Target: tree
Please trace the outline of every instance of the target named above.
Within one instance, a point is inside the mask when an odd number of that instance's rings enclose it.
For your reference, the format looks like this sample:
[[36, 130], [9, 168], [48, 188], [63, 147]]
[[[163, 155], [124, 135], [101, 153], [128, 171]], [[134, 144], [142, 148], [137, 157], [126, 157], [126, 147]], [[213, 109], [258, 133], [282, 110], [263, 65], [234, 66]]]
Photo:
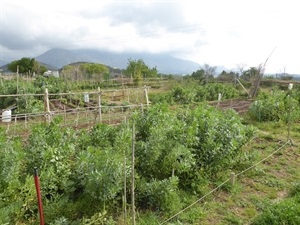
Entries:
[[100, 78], [100, 79], [104, 77], [104, 75], [109, 73], [109, 70], [105, 65], [97, 63], [85, 63], [81, 65], [81, 70], [85, 72], [88, 76], [89, 78], [93, 78], [95, 76]]
[[237, 64], [237, 69], [240, 77], [241, 76], [242, 76], [245, 70], [246, 64], [240, 63], [241, 64]]
[[22, 74], [26, 73], [30, 73], [34, 72], [37, 73], [38, 71], [38, 65], [37, 67], [38, 62], [33, 58], [25, 58], [25, 57], [18, 60], [16, 60], [12, 62], [8, 65], [8, 69], [13, 72], [17, 72], [17, 71]]
[[99, 78], [101, 80], [104, 76], [104, 75], [109, 73], [109, 70], [105, 65], [97, 63], [85, 63], [81, 65], [80, 68], [82, 72], [87, 74], [88, 78], [94, 78], [95, 76]]
[[259, 73], [259, 69], [255, 67], [251, 67], [247, 70], [243, 71], [243, 74], [241, 76], [242, 79], [246, 80], [250, 80], [256, 77]]
[[157, 77], [158, 77], [158, 73], [156, 67], [152, 68], [152, 69], [148, 67], [142, 59], [136, 60], [129, 59], [128, 62], [127, 68], [125, 70], [125, 75], [132, 77], [134, 79], [134, 83], [138, 85], [142, 79], [142, 78]]
[[204, 82], [205, 78], [205, 71], [204, 69], [200, 69], [196, 71], [191, 74], [191, 77], [196, 80], [199, 80], [199, 84], [202, 84], [200, 83]]
[[212, 78], [214, 78], [214, 76], [216, 72], [216, 66], [211, 66], [208, 64], [204, 64], [203, 69], [205, 72], [205, 79], [207, 84], [208, 82], [208, 80]]
[[232, 72], [233, 71], [227, 72], [224, 70], [219, 74], [218, 79], [222, 81], [229, 81], [229, 82], [233, 80], [237, 77], [238, 77], [238, 73]]
[[34, 63], [33, 70], [31, 70], [37, 74], [44, 74], [45, 71], [46, 73], [47, 69], [47, 68], [39, 63], [40, 62], [35, 61]]
[[70, 78], [75, 80], [79, 80], [84, 78], [84, 77], [88, 79], [99, 78], [100, 81], [105, 75], [109, 74], [109, 70], [105, 65], [97, 63], [95, 63], [77, 62], [77, 63], [70, 64], [63, 67], [62, 72], [65, 78]]

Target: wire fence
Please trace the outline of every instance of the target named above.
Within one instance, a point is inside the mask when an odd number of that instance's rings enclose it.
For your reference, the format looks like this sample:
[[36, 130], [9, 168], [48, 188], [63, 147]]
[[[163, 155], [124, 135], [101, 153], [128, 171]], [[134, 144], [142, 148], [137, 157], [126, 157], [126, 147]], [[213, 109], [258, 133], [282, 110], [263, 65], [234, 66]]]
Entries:
[[[231, 175], [231, 177], [227, 179], [215, 188], [210, 191], [194, 202], [167, 219], [161, 223], [159, 224], [161, 225], [165, 224], [171, 220], [178, 216], [182, 213], [189, 209], [193, 206], [201, 201], [219, 189], [223, 186], [230, 181], [234, 180]], [[281, 150], [289, 144], [291, 143], [291, 140], [289, 140], [281, 146], [265, 157], [261, 160], [251, 166], [240, 172], [234, 175], [236, 177], [241, 175], [252, 169], [268, 159], [269, 158]]]
[[24, 98], [26, 102], [28, 97], [33, 97], [39, 99], [44, 106], [42, 110], [31, 112], [19, 112], [18, 107], [16, 104], [9, 106], [1, 111], [0, 120], [0, 126], [5, 127], [7, 134], [17, 135], [20, 132], [26, 132], [33, 125], [43, 122], [49, 123], [57, 117], [63, 117], [63, 126], [71, 126], [77, 128], [89, 128], [93, 126], [97, 123], [105, 123], [114, 125], [126, 120], [134, 110], [144, 110], [144, 108], [149, 106], [148, 93], [151, 87], [145, 86], [143, 87], [118, 89], [102, 90], [99, 88], [95, 91], [74, 92], [62, 93], [48, 93], [47, 88], [43, 94], [22, 94], [0, 95], [0, 100], [10, 97], [17, 98]]

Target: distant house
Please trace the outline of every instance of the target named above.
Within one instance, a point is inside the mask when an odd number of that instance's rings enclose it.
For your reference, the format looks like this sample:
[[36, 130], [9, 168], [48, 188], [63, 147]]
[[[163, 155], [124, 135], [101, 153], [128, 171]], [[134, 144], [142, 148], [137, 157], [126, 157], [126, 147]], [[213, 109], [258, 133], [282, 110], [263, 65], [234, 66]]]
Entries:
[[57, 77], [58, 79], [59, 75], [59, 71], [57, 70], [46, 70], [48, 71], [44, 72], [43, 76], [47, 77], [54, 76], [52, 77]]

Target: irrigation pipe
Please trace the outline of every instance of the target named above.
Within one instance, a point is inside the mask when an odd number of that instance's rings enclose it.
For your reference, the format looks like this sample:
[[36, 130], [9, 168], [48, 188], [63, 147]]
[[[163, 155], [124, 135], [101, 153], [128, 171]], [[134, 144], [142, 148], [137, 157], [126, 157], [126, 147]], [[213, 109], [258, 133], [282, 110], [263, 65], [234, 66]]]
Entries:
[[[174, 215], [163, 222], [159, 224], [162, 225], [174, 218], [180, 214], [193, 206], [202, 200], [206, 197], [211, 194], [217, 190], [230, 180], [230, 178], [226, 180], [218, 186], [203, 196], [202, 197], [191, 204]], [[277, 152], [284, 148], [289, 142], [290, 144], [290, 140], [288, 140], [288, 141], [276, 150], [258, 162], [248, 168], [237, 174], [234, 176], [238, 176], [246, 172], [255, 167], [259, 164], [261, 163], [273, 155]]]

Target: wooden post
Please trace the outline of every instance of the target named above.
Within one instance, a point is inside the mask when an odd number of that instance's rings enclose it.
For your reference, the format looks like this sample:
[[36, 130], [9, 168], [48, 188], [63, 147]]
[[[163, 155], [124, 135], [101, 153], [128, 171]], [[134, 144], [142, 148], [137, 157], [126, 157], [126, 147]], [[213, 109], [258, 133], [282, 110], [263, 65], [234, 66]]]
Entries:
[[127, 199], [126, 194], [127, 196], [127, 183], [126, 185], [127, 181], [126, 176], [127, 176], [126, 169], [126, 148], [124, 148], [124, 164], [123, 168], [124, 172], [124, 193], [123, 200], [124, 216], [124, 223], [126, 223], [127, 217]]
[[231, 172], [230, 177], [230, 182], [233, 187], [235, 184], [235, 173], [233, 172]]
[[108, 115], [109, 119], [108, 117], [109, 121], [109, 126], [111, 123], [111, 109], [112, 108], [108, 107]]
[[128, 102], [130, 102], [130, 92], [128, 88], [127, 90], [127, 94]]
[[17, 95], [19, 92], [19, 65], [17, 65]]
[[135, 168], [135, 125], [133, 120], [132, 129], [132, 172], [131, 183], [132, 183], [131, 187], [131, 191], [132, 209], [132, 224], [135, 225], [136, 225], [135, 216], [135, 182], [134, 184], [135, 178], [134, 180], [135, 172], [134, 174]]
[[79, 115], [79, 111], [77, 111], [76, 122], [76, 129], [78, 127]]
[[148, 92], [147, 86], [145, 84], [144, 89], [146, 100], [147, 108], [149, 105]]
[[27, 129], [27, 114], [25, 114], [25, 120], [24, 125], [25, 123], [25, 129]]
[[66, 109], [64, 104], [63, 108], [64, 110], [64, 126], [66, 126]]
[[220, 94], [219, 92], [218, 97], [217, 108], [219, 106], [222, 96], [221, 92]]
[[99, 122], [102, 122], [102, 118], [101, 107], [101, 94], [100, 87], [98, 87], [98, 108], [99, 118]]
[[121, 70], [121, 80], [123, 92], [124, 94], [124, 82], [123, 78], [122, 69]]
[[48, 90], [46, 87], [44, 97], [44, 106], [46, 118], [46, 122], [50, 123], [51, 121], [50, 115], [50, 111], [49, 98]]
[[290, 99], [290, 95], [288, 95], [288, 135], [287, 140], [290, 140], [290, 136], [291, 124], [291, 108]]
[[16, 130], [17, 120], [17, 116], [15, 116], [14, 121], [14, 135], [15, 137]]
[[88, 113], [88, 108], [86, 108], [85, 115], [86, 121], [84, 121], [88, 124], [89, 124]]

